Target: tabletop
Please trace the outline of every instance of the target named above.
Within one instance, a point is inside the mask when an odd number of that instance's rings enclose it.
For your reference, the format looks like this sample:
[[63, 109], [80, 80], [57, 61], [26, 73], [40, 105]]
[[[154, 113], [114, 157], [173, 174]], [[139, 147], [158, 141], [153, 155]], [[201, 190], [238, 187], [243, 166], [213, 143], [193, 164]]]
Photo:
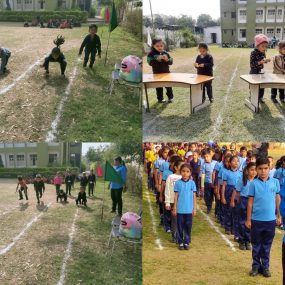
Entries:
[[251, 84], [269, 84], [267, 83], [274, 84], [285, 84], [285, 75], [281, 74], [278, 74], [267, 73], [263, 74], [249, 74], [240, 76], [241, 79]]

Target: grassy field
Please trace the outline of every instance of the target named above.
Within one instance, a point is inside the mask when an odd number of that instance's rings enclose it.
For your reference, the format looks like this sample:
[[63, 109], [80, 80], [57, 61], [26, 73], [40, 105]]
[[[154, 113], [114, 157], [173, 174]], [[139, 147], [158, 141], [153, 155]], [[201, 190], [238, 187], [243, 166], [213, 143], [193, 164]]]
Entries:
[[[9, 73], [0, 77], [0, 132], [2, 141], [40, 141], [48, 139], [48, 133], [54, 123], [54, 140], [107, 141], [113, 141], [118, 138], [123, 140], [130, 137], [141, 140], [141, 131], [142, 117], [139, 108], [139, 100], [131, 89], [119, 85], [115, 90], [110, 101], [107, 101], [108, 88], [115, 63], [120, 63], [123, 58], [130, 54], [141, 55], [141, 43], [121, 28], [117, 28], [112, 34], [107, 65], [104, 67], [104, 59], [107, 42], [108, 32], [106, 25], [99, 27], [98, 33], [102, 41], [102, 59], [97, 58], [94, 69], [84, 69], [81, 62], [77, 58], [79, 48], [84, 36], [88, 33], [88, 27], [77, 28], [70, 30], [66, 30], [31, 28], [25, 28], [11, 24], [0, 23], [0, 31], [1, 45], [10, 49], [12, 54], [8, 67]], [[67, 59], [68, 65], [65, 78], [61, 78], [58, 64], [50, 64], [50, 76], [46, 78], [43, 70], [38, 65], [43, 62], [44, 56], [48, 54], [53, 47], [53, 40], [58, 34], [62, 34], [67, 42], [61, 47]], [[63, 107], [59, 117], [56, 118], [61, 103]]]
[[[0, 202], [0, 226], [1, 230], [0, 243], [0, 283], [4, 285], [20, 284], [43, 285], [57, 284], [60, 278], [63, 261], [73, 221], [76, 214], [75, 229], [70, 257], [66, 262], [66, 272], [64, 284], [70, 285], [75, 284], [89, 285], [100, 284], [114, 284], [137, 285], [142, 285], [141, 248], [135, 254], [133, 248], [120, 243], [116, 246], [112, 259], [110, 259], [110, 250], [106, 245], [110, 231], [110, 227], [113, 216], [110, 212], [111, 203], [108, 189], [106, 193], [106, 199], [103, 222], [101, 222], [101, 209], [103, 194], [103, 182], [99, 181], [95, 191], [95, 198], [88, 199], [88, 208], [81, 207], [77, 209], [73, 196], [67, 205], [56, 203], [54, 186], [48, 185], [41, 204], [37, 206], [34, 192], [30, 184], [29, 189], [29, 201], [18, 202], [18, 197], [15, 191], [15, 181], [9, 180], [0, 180], [0, 191], [2, 198]], [[137, 211], [141, 203], [139, 198], [127, 192], [124, 196], [124, 211]], [[30, 221], [41, 214], [41, 216], [26, 231], [5, 254], [1, 253], [27, 225]], [[78, 186], [71, 192], [75, 196]]]
[[[285, 123], [284, 110], [285, 112], [285, 105], [280, 104], [278, 105], [273, 104], [270, 99], [270, 90], [266, 90], [265, 101], [267, 103], [262, 106], [262, 110], [259, 114], [254, 113], [244, 105], [245, 99], [249, 97], [249, 85], [240, 79], [240, 75], [249, 73], [249, 61], [250, 49], [225, 49], [214, 46], [211, 46], [210, 51], [214, 58], [215, 65], [213, 86], [215, 102], [209, 106], [192, 115], [189, 115], [189, 95], [187, 89], [175, 88], [175, 100], [173, 104], [156, 104], [156, 98], [155, 91], [150, 89], [150, 99], [151, 113], [145, 113], [143, 119], [144, 141], [173, 141], [200, 140], [206, 141], [210, 139], [226, 141], [238, 140], [241, 141], [284, 141], [285, 137], [284, 127]], [[179, 49], [170, 52], [174, 59], [174, 64], [171, 68], [171, 72], [178, 72], [195, 73], [194, 64], [197, 54], [197, 48]], [[150, 73], [151, 69], [144, 58], [144, 73]], [[267, 55], [269, 58], [276, 54], [276, 50], [268, 50]], [[266, 72], [272, 72], [272, 62], [266, 65]]]
[[[170, 241], [171, 237], [163, 229], [159, 224], [159, 216], [158, 209], [155, 202], [155, 196], [147, 190], [145, 176], [144, 181], [143, 192], [144, 227], [143, 250], [143, 271], [144, 285], [150, 285], [155, 284], [160, 285], [168, 283], [174, 285], [210, 285], [214, 284], [227, 285], [277, 285], [281, 284], [282, 276], [282, 263], [281, 254], [283, 233], [277, 229], [271, 253], [270, 268], [271, 266], [272, 277], [267, 279], [260, 275], [254, 279], [248, 275], [251, 268], [251, 251], [239, 251], [238, 244], [233, 241], [233, 235], [228, 238], [234, 246], [234, 251], [211, 226], [205, 215], [206, 209], [203, 200], [198, 200], [198, 204], [201, 211], [197, 211], [197, 216], [194, 218], [191, 247], [189, 251], [179, 251], [176, 245]], [[277, 160], [284, 151], [275, 149], [269, 153]], [[221, 233], [224, 234], [224, 230], [215, 221], [214, 213], [209, 216]], [[154, 215], [150, 214], [153, 210]]]

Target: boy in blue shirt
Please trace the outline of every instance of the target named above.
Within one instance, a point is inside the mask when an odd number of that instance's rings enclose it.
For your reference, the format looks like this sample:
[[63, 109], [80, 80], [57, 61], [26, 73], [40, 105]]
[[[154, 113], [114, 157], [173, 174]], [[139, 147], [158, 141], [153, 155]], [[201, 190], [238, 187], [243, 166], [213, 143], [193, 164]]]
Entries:
[[214, 195], [214, 188], [213, 173], [215, 166], [217, 162], [213, 160], [212, 159], [212, 155], [211, 150], [207, 150], [204, 157], [205, 159], [205, 163], [203, 164], [202, 171], [202, 180], [201, 184], [202, 192], [204, 193], [204, 197], [205, 203], [207, 207], [207, 215], [211, 212]]
[[[252, 257], [253, 258], [251, 276], [256, 276], [260, 273], [262, 273], [264, 277], [270, 277], [271, 275], [269, 268], [270, 251], [275, 234], [276, 223], [281, 224], [280, 209], [279, 210], [280, 202], [280, 187], [278, 180], [269, 177], [269, 165], [270, 163], [267, 157], [259, 157], [256, 162], [257, 178], [251, 182], [248, 194], [247, 218], [246, 225], [247, 228], [251, 229]], [[276, 217], [275, 212], [277, 212], [277, 220]]]
[[6, 66], [7, 68], [8, 61], [11, 55], [11, 53], [9, 49], [3, 47], [1, 48], [0, 46], [0, 57], [1, 61], [0, 70], [0, 75], [4, 74], [7, 70]]

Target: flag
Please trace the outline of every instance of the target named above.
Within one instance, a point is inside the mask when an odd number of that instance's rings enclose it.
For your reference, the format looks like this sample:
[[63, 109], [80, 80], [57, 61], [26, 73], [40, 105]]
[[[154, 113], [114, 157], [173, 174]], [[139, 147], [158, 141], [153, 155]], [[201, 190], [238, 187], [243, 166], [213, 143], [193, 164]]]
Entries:
[[150, 46], [152, 46], [152, 41], [150, 31], [150, 29], [148, 29], [148, 35], [147, 42], [148, 46], [152, 47]]
[[110, 23], [110, 12], [108, 6], [105, 11], [105, 23], [108, 24]]
[[111, 16], [109, 28], [109, 32], [112, 32], [118, 25], [117, 13], [114, 1], [113, 0], [112, 7]]
[[105, 169], [105, 176], [104, 180], [107, 181], [113, 182], [121, 184], [124, 184], [124, 182], [120, 175], [118, 174], [111, 164], [107, 161], [106, 160]]
[[99, 177], [103, 177], [103, 172], [100, 166], [101, 165], [98, 165], [96, 171], [96, 176]]

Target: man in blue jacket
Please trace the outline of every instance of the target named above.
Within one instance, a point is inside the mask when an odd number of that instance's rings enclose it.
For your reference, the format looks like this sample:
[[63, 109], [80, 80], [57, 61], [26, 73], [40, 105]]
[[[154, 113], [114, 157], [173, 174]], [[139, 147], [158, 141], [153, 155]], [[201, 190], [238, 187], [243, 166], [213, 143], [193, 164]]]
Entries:
[[1, 48], [0, 46], [0, 56], [1, 62], [0, 71], [0, 75], [4, 74], [7, 70], [7, 67], [6, 69], [8, 62], [8, 61], [11, 55], [11, 51], [10, 53], [9, 49], [3, 47]]

